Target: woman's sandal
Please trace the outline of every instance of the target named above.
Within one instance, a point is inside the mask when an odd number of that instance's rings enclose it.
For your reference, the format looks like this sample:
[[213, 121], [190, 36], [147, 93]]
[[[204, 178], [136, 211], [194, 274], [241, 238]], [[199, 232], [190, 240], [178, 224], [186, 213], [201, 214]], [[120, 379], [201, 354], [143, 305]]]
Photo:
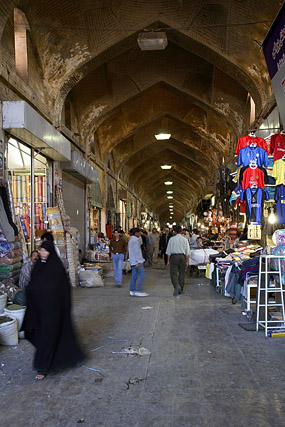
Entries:
[[42, 373], [38, 373], [35, 378], [37, 380], [43, 380], [46, 376], [46, 374]]

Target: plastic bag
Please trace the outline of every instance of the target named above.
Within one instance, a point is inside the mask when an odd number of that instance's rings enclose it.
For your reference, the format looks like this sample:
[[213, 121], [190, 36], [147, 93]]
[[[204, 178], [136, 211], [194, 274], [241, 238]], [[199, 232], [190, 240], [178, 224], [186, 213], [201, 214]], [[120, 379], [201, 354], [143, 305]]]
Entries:
[[104, 283], [100, 275], [97, 273], [91, 270], [82, 270], [84, 271], [80, 271], [79, 275], [80, 285], [82, 287], [100, 287], [104, 286]]

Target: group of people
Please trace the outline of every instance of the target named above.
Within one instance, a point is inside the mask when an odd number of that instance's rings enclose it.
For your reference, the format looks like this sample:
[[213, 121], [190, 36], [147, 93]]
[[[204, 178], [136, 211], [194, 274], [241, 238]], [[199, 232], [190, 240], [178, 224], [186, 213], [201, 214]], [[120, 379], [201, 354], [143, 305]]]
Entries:
[[[34, 367], [37, 371], [36, 380], [42, 380], [47, 375], [80, 364], [84, 358], [84, 354], [78, 343], [71, 318], [71, 288], [68, 276], [58, 254], [51, 233], [43, 233], [40, 251], [33, 251], [31, 259], [22, 266], [19, 286], [22, 293], [21, 298], [27, 307], [22, 327], [26, 338], [35, 346]], [[152, 263], [160, 255], [170, 267], [170, 275], [174, 290], [173, 296], [183, 293], [185, 278], [185, 269], [188, 265], [188, 258], [190, 254], [191, 241], [179, 225], [175, 230], [166, 229], [161, 235], [155, 228], [151, 233], [143, 232], [138, 228], [132, 228], [129, 233], [129, 239], [121, 229], [114, 230], [113, 237], [110, 242], [110, 249], [114, 266], [114, 275], [117, 288], [122, 286], [122, 267], [127, 252], [131, 268], [130, 297], [146, 297], [150, 295], [143, 290], [145, 275], [144, 262]]]
[[113, 261], [115, 282], [117, 287], [122, 287], [122, 267], [127, 251], [132, 273], [130, 285], [130, 296], [144, 297], [150, 295], [142, 290], [145, 278], [145, 262], [152, 267], [152, 262], [156, 262], [159, 255], [164, 258], [165, 265], [170, 266], [170, 275], [174, 290], [174, 297], [183, 292], [185, 277], [185, 268], [188, 267], [188, 260], [190, 253], [190, 247], [199, 247], [200, 243], [199, 240], [201, 235], [193, 233], [191, 237], [187, 231], [180, 226], [171, 231], [168, 227], [160, 235], [156, 228], [153, 228], [151, 234], [136, 227], [129, 231], [130, 237], [128, 244], [117, 229], [114, 230], [114, 235], [110, 242], [110, 250]]

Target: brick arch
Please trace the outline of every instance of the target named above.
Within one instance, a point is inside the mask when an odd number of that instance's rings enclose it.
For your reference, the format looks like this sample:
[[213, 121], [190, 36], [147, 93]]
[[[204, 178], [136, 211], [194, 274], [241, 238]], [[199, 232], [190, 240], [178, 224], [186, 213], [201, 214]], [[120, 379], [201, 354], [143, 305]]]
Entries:
[[[185, 50], [185, 53], [194, 53], [217, 68], [222, 69], [229, 75], [243, 86], [251, 95], [255, 101], [258, 111], [262, 106], [262, 97], [260, 91], [264, 91], [263, 82], [259, 83], [257, 79], [253, 79], [251, 75], [247, 72], [247, 68], [233, 62], [221, 52], [212, 48], [196, 38], [187, 35], [180, 31], [170, 28], [168, 34], [169, 41], [179, 46]], [[54, 109], [54, 113], [57, 123], [61, 123], [61, 113], [65, 99], [73, 88], [90, 73], [119, 54], [126, 54], [128, 50], [137, 45], [136, 39], [138, 31], [142, 31], [142, 28], [136, 28], [133, 33], [124, 39], [119, 41], [111, 47], [90, 60], [86, 61], [83, 65], [78, 67], [71, 75], [67, 75], [64, 82], [57, 92]], [[166, 27], [166, 24], [159, 22], [152, 22], [153, 27], [158, 25]]]

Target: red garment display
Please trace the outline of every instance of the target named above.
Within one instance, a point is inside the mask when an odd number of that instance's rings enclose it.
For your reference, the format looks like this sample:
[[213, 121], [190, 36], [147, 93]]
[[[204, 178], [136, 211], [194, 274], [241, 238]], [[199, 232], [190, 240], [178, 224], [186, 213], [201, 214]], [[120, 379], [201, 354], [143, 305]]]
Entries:
[[261, 169], [248, 167], [243, 173], [242, 186], [243, 189], [249, 188], [253, 185], [255, 185], [259, 188], [265, 189], [264, 188], [265, 184], [264, 177], [264, 173]]
[[113, 227], [114, 229], [113, 225], [106, 225], [106, 234], [108, 239], [111, 239], [113, 234]]
[[274, 156], [274, 161], [281, 159], [285, 154], [285, 135], [284, 135], [280, 133], [271, 136], [270, 145], [270, 154], [273, 154]]
[[241, 137], [239, 138], [236, 149], [236, 155], [238, 155], [241, 149], [242, 149], [249, 146], [253, 143], [257, 145], [257, 146], [266, 150], [266, 151], [268, 155], [268, 149], [266, 141], [262, 138], [256, 136], [254, 137], [247, 135], [248, 136]]
[[244, 214], [246, 213], [246, 209], [245, 202], [240, 200], [240, 198], [238, 197], [235, 204], [235, 208], [237, 208], [239, 204], [240, 210], [240, 214]]

